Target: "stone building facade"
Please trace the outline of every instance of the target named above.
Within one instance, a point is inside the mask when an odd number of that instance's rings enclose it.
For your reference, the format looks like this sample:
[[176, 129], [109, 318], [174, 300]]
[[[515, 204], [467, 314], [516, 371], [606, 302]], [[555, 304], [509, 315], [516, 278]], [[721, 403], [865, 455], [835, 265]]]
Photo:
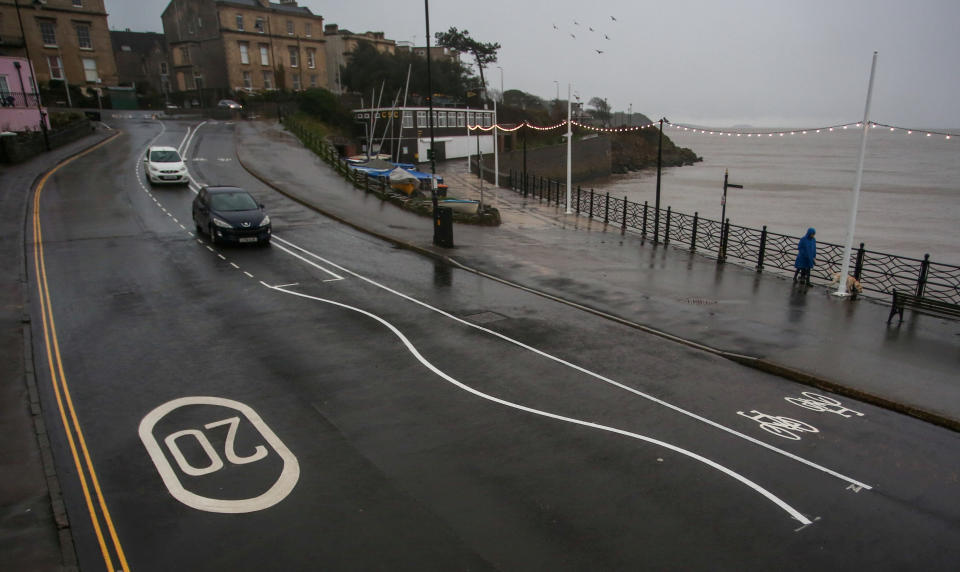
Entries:
[[362, 41], [372, 45], [381, 53], [395, 54], [397, 50], [397, 44], [394, 40], [386, 39], [384, 32], [374, 32], [368, 31], [361, 34], [342, 29], [336, 24], [329, 24], [324, 27], [324, 36], [327, 42], [326, 52], [328, 76], [328, 82], [324, 87], [334, 93], [344, 93], [339, 74], [340, 67], [346, 65], [346, 56], [356, 49]]
[[224, 95], [238, 91], [255, 92], [279, 89], [297, 90], [327, 86], [327, 64], [322, 16], [313, 14], [309, 8], [299, 6], [296, 0], [273, 2], [266, 0], [172, 0], [161, 15], [171, 61], [171, 83], [173, 91], [184, 91], [209, 89]]
[[54, 80], [82, 86], [116, 86], [118, 81], [104, 0], [17, 0], [0, 0], [0, 55], [25, 57], [28, 51], [40, 85]]
[[169, 58], [164, 34], [149, 32], [133, 32], [127, 31], [110, 31], [117, 68], [119, 86], [137, 87], [141, 91], [149, 91], [165, 94], [171, 92]]

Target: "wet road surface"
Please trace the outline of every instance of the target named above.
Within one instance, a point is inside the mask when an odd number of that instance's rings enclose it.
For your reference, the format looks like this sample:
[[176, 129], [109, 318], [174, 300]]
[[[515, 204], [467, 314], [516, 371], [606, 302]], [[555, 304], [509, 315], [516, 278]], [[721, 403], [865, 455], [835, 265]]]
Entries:
[[[864, 404], [814, 393], [809, 389], [403, 251], [327, 219], [273, 192], [238, 166], [230, 123], [128, 120], [119, 138], [64, 167], [48, 178], [34, 207], [39, 240], [29, 273], [40, 290], [33, 302], [38, 379], [81, 566], [141, 569], [679, 569], [856, 567], [955, 569], [960, 559], [958, 434]], [[139, 160], [149, 142], [183, 147], [195, 182], [244, 186], [268, 207], [275, 239], [270, 248], [216, 248], [194, 230], [189, 211], [196, 187], [150, 187]]]

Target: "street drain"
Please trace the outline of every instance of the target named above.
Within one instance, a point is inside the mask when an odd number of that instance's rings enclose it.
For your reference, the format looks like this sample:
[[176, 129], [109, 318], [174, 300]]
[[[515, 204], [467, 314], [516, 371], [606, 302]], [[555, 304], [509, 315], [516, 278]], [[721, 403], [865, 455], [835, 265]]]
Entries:
[[719, 303], [717, 300], [713, 300], [702, 298], [690, 297], [692, 298], [686, 298], [684, 301], [689, 304], [698, 305], [711, 305]]
[[501, 320], [507, 319], [507, 317], [498, 313], [489, 311], [486, 311], [473, 314], [465, 315], [464, 318], [476, 324], [485, 324]]

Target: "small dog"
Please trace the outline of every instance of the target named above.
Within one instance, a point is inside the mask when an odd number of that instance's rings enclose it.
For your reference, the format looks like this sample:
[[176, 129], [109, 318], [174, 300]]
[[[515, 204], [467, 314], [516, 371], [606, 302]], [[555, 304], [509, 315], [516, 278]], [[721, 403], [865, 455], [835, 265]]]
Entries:
[[[846, 281], [846, 291], [850, 294], [863, 292], [862, 284], [852, 276], [848, 275]], [[840, 278], [840, 272], [832, 274], [831, 286], [835, 286], [839, 284]]]

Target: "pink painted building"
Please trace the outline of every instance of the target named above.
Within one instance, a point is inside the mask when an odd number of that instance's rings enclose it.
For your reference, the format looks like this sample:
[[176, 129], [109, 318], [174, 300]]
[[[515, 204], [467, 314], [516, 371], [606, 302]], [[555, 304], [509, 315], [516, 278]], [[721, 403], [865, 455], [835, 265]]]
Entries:
[[32, 68], [27, 58], [0, 56], [0, 131], [40, 131], [42, 119], [49, 129], [49, 119], [46, 108], [38, 107], [38, 97]]

